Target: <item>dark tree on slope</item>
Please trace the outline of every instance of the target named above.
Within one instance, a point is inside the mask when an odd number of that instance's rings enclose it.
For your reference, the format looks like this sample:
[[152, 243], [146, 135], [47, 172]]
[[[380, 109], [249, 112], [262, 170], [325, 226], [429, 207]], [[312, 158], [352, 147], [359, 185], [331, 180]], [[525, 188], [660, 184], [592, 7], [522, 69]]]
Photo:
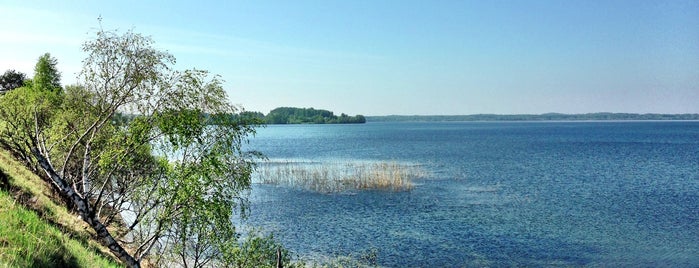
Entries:
[[6, 92], [22, 86], [27, 78], [25, 74], [14, 70], [7, 70], [0, 78], [0, 93]]
[[[78, 85], [61, 88], [55, 60], [47, 54], [40, 58], [33, 86], [21, 87], [0, 96], [0, 145], [38, 173], [62, 195], [85, 222], [91, 226], [100, 242], [128, 267], [139, 267], [144, 258], [161, 265], [179, 264], [186, 267], [225, 266], [234, 263], [237, 234], [230, 220], [236, 207], [242, 214], [246, 206], [243, 191], [250, 188], [250, 177], [257, 154], [244, 152], [241, 145], [249, 134], [254, 133], [255, 121], [232, 117], [239, 109], [229, 103], [219, 77], [200, 70], [174, 71], [174, 56], [154, 49], [152, 39], [131, 32], [119, 33], [100, 30], [95, 38], [85, 43], [82, 48], [87, 54]], [[106, 227], [114, 224], [122, 227], [111, 230]], [[123, 121], [123, 114], [134, 115]]]

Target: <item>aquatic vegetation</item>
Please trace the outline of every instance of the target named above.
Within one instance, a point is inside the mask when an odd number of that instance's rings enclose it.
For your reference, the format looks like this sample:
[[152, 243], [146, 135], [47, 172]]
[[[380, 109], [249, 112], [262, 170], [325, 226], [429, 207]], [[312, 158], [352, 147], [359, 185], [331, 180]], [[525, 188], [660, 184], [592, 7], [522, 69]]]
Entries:
[[396, 162], [364, 162], [330, 163], [308, 162], [279, 161], [261, 163], [257, 172], [254, 176], [253, 181], [258, 183], [269, 184], [287, 185], [324, 193], [339, 192], [350, 190], [369, 190], [408, 191], [414, 187], [413, 180], [425, 177], [426, 172], [416, 165], [401, 164]]

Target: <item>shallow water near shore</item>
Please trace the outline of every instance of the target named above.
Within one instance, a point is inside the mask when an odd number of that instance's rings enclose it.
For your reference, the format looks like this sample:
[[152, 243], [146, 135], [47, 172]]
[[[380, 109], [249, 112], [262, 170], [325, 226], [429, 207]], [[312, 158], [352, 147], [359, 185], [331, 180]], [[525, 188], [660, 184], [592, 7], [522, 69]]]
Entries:
[[317, 163], [332, 163], [358, 161], [393, 162], [418, 165], [427, 171], [428, 177], [417, 180], [411, 191], [354, 190], [337, 193], [321, 193], [280, 185], [254, 184], [251, 194], [251, 213], [248, 223], [274, 233], [291, 251], [308, 260], [351, 254], [357, 256], [371, 249], [377, 249], [379, 265], [390, 267], [539, 266], [699, 266], [699, 122], [433, 122], [429, 123], [370, 123], [358, 125], [275, 125], [260, 129], [247, 148], [260, 151], [270, 158]]

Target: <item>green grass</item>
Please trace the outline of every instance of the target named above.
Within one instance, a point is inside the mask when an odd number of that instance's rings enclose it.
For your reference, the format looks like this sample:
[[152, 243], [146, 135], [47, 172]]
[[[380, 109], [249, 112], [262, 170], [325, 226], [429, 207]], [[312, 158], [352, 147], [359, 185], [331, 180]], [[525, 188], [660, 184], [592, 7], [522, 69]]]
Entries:
[[86, 225], [75, 215], [70, 213], [62, 206], [53, 201], [54, 196], [47, 184], [27, 170], [20, 164], [9, 157], [6, 152], [0, 151], [0, 267], [119, 267], [110, 256], [105, 255], [105, 249], [91, 239]]
[[38, 216], [36, 212], [30, 210], [17, 203], [7, 191], [0, 190], [0, 247], [0, 266], [13, 267], [117, 267], [117, 265], [106, 258], [80, 241], [72, 238], [62, 232], [57, 228]]
[[78, 236], [89, 237], [89, 233], [85, 231], [86, 224], [75, 215], [68, 212], [64, 205], [60, 204], [55, 201], [60, 199], [52, 190], [49, 185], [14, 159], [5, 151], [0, 150], [0, 171], [7, 176], [4, 187], [0, 181], [0, 187], [11, 191], [17, 200], [33, 210], [39, 212], [41, 217], [66, 227], [72, 227]]

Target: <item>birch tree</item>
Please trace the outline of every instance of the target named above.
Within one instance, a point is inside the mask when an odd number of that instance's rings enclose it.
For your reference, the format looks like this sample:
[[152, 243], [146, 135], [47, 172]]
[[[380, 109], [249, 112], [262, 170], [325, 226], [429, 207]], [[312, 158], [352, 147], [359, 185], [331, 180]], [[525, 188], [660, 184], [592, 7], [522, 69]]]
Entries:
[[[136, 33], [99, 30], [95, 38], [84, 43], [82, 48], [86, 55], [77, 85], [48, 90], [40, 87], [22, 87], [0, 96], [0, 145], [50, 183], [66, 202], [93, 230], [99, 241], [127, 266], [137, 267], [150, 256], [149, 262], [162, 265], [203, 266], [223, 266], [233, 260], [227, 259], [238, 238], [230, 219], [237, 212], [244, 214], [246, 206], [245, 191], [250, 188], [250, 177], [257, 154], [244, 151], [242, 146], [253, 132], [257, 122], [232, 115], [240, 112], [239, 108], [229, 103], [220, 78], [201, 70], [177, 71], [173, 69], [175, 59], [172, 55], [154, 48], [152, 39]], [[55, 77], [45, 76], [35, 81], [47, 81], [46, 85], [54, 85]]]

